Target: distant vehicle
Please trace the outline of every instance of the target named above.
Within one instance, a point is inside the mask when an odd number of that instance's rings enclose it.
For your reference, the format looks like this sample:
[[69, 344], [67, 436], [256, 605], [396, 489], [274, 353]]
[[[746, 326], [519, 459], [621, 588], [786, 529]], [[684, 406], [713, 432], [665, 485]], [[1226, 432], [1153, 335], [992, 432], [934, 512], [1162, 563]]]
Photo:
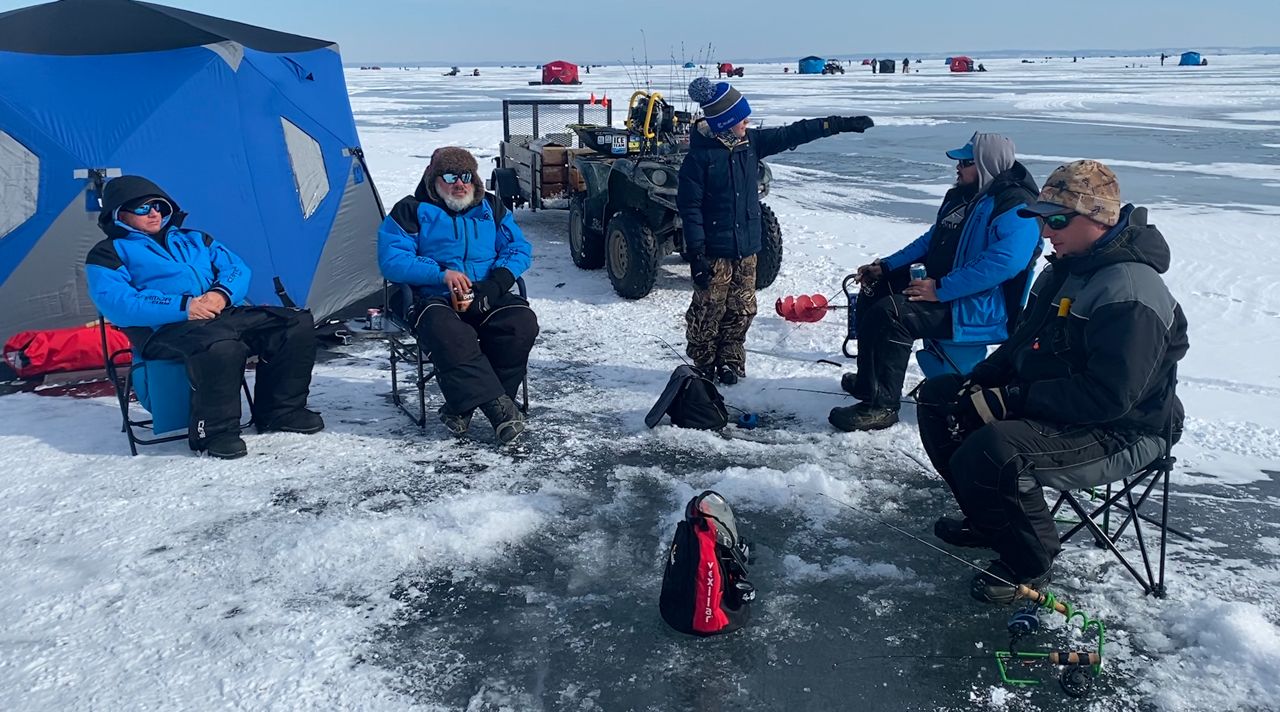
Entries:
[[744, 70], [742, 67], [735, 67], [732, 63], [724, 62], [717, 65], [717, 76], [742, 77]]
[[821, 73], [825, 75], [844, 74], [845, 70], [840, 61], [835, 59], [831, 59], [826, 61]]

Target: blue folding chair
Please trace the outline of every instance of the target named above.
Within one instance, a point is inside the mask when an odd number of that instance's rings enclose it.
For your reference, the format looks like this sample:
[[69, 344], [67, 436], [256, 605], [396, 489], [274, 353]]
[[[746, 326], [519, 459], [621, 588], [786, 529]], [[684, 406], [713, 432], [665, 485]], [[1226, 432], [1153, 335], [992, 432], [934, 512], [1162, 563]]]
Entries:
[[927, 379], [950, 373], [965, 376], [981, 361], [987, 357], [989, 343], [959, 343], [947, 340], [931, 339], [924, 339], [922, 348], [916, 352], [916, 361]]
[[[136, 346], [111, 352], [108, 345], [107, 333], [108, 325], [100, 314], [98, 321], [107, 375], [112, 383], [121, 409], [122, 431], [126, 433], [132, 456], [138, 455], [137, 446], [173, 442], [187, 439], [191, 389], [184, 362], [179, 361], [144, 359]], [[135, 398], [151, 417], [137, 420], [130, 412], [130, 402]], [[246, 379], [242, 376], [241, 383], [251, 414], [253, 401]], [[151, 431], [153, 437], [140, 436], [134, 429]], [[241, 424], [242, 429], [252, 424], [252, 416], [247, 422]], [[158, 435], [179, 430], [183, 432], [164, 436]]]

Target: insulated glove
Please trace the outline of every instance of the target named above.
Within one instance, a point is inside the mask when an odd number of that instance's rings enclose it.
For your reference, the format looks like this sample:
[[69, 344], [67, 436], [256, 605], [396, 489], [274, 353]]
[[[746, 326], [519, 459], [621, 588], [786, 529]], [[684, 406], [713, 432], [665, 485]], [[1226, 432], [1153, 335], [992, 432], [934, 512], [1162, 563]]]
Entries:
[[473, 301], [466, 311], [484, 314], [495, 307], [502, 292], [500, 285], [494, 279], [486, 279], [472, 283]]
[[710, 263], [702, 253], [690, 253], [688, 257], [693, 283], [700, 289], [705, 289], [709, 288], [713, 273]]
[[509, 291], [516, 281], [512, 272], [503, 266], [492, 269], [486, 279], [472, 283], [473, 301], [467, 311], [474, 311], [478, 313], [485, 313], [497, 306], [502, 295]]
[[834, 116], [827, 119], [836, 130], [840, 132], [854, 132], [861, 133], [874, 126], [874, 122], [869, 116], [860, 116], [846, 117]]
[[998, 367], [989, 361], [984, 360], [975, 365], [971, 371], [966, 381], [966, 385], [973, 384], [986, 388], [990, 388], [1005, 385], [1008, 380]]
[[962, 391], [958, 407], [961, 419], [974, 423], [986, 424], [999, 420], [1005, 420], [1012, 417], [1021, 399], [1021, 389], [1017, 386], [1009, 386], [994, 388], [984, 388], [972, 386]]

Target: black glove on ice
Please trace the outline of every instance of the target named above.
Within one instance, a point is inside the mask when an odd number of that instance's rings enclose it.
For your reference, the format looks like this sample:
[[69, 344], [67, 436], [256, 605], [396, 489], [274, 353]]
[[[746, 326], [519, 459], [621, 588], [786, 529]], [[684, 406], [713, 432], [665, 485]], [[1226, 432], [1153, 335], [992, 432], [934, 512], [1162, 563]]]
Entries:
[[692, 253], [688, 255], [688, 260], [690, 267], [692, 280], [697, 288], [701, 289], [705, 289], [709, 288], [712, 277], [712, 269], [710, 263], [702, 253]]
[[867, 116], [859, 116], [847, 117], [833, 116], [828, 119], [837, 132], [854, 132], [861, 133], [874, 126], [873, 120]]

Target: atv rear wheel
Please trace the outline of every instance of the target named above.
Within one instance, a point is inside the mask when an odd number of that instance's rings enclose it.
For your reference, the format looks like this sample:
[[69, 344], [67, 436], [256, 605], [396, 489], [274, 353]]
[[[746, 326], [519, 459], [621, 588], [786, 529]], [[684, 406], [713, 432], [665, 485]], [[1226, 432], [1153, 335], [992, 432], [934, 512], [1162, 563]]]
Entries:
[[760, 290], [768, 287], [774, 282], [780, 271], [783, 253], [782, 234], [779, 222], [773, 211], [766, 204], [761, 204], [761, 249], [758, 255], [756, 273], [756, 289]]
[[639, 299], [647, 295], [655, 284], [658, 266], [657, 244], [653, 233], [639, 213], [629, 211], [616, 214], [608, 223], [605, 242], [607, 267], [610, 280], [617, 294], [627, 299]]
[[605, 237], [588, 226], [589, 219], [585, 210], [586, 193], [576, 193], [569, 200], [569, 243], [572, 260], [577, 267], [587, 270], [600, 269], [605, 263]]

